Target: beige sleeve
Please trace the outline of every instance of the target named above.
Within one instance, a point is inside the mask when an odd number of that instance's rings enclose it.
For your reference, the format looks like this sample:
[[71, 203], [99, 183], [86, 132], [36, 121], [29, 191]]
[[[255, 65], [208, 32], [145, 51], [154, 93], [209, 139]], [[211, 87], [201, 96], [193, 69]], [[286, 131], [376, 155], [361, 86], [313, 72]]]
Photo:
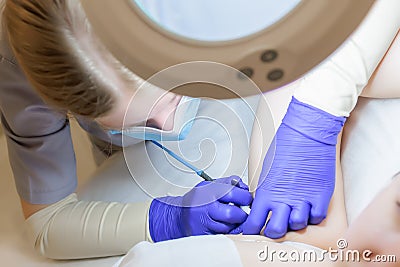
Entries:
[[56, 259], [73, 259], [121, 255], [126, 253], [133, 246], [142, 241], [151, 241], [148, 226], [148, 212], [150, 203], [134, 203], [124, 204], [120, 203], [92, 202], [78, 201], [76, 194], [72, 194], [64, 199], [34, 214], [27, 219], [26, 223], [30, 231], [33, 238], [34, 246], [41, 254], [49, 258]]

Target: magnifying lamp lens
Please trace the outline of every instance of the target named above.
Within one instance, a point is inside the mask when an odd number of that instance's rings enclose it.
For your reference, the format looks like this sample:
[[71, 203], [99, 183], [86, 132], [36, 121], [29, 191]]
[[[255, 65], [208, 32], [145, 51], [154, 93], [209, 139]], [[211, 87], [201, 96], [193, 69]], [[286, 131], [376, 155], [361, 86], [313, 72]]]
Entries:
[[295, 8], [302, 0], [252, 0], [251, 3], [246, 0], [204, 0], [198, 1], [176, 0], [165, 1], [153, 0], [132, 0], [143, 12], [149, 18], [159, 26], [170, 32], [186, 38], [202, 41], [229, 41], [245, 37], [254, 34], [267, 28], [279, 21]]

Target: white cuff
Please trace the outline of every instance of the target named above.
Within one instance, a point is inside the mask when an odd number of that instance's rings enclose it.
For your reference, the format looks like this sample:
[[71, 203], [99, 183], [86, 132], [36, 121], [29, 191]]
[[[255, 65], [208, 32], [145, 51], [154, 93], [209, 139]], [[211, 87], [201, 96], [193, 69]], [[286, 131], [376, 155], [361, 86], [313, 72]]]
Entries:
[[333, 55], [314, 70], [298, 81], [298, 87], [295, 91], [294, 96], [302, 102], [312, 105], [336, 116], [348, 116], [355, 106], [358, 98], [379, 63], [382, 59], [396, 35], [400, 26], [400, 1], [396, 0], [377, 0], [368, 15], [357, 29], [349, 38]]

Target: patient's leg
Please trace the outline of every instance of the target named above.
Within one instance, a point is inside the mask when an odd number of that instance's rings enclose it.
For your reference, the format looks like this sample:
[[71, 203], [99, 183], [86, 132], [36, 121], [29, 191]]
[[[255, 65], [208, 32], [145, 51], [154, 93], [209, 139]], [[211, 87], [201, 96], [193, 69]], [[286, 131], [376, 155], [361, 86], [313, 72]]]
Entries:
[[[270, 128], [271, 123], [267, 121], [269, 116], [262, 116], [268, 112], [272, 112], [276, 130], [279, 126], [291, 99], [294, 87], [296, 86], [296, 82], [286, 87], [266, 94], [264, 100], [261, 98], [257, 113], [257, 118], [254, 125], [250, 144], [249, 167], [249, 184], [251, 192], [255, 191], [262, 166], [264, 157], [276, 131]], [[336, 247], [336, 243], [346, 229], [347, 225], [344, 201], [342, 174], [340, 164], [340, 134], [337, 147], [336, 182], [336, 186], [326, 220], [319, 225], [313, 226], [309, 226], [303, 230], [295, 232], [289, 232], [284, 238], [277, 240], [277, 242], [286, 240], [300, 242], [316, 246], [321, 248]]]

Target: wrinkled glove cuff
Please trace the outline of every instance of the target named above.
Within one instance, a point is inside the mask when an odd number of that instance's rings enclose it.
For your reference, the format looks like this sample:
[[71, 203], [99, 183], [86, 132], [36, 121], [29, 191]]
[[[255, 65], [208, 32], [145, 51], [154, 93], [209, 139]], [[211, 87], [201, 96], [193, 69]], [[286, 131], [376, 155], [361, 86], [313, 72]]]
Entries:
[[180, 238], [185, 236], [181, 226], [182, 208], [182, 197], [163, 197], [154, 199], [151, 203], [149, 211], [149, 229], [151, 237], [154, 242], [158, 242], [168, 240]]
[[336, 145], [337, 141], [337, 137], [341, 130], [346, 120], [346, 117], [337, 117], [322, 110], [300, 101], [293, 97], [282, 123], [288, 127], [309, 138], [328, 145]]

